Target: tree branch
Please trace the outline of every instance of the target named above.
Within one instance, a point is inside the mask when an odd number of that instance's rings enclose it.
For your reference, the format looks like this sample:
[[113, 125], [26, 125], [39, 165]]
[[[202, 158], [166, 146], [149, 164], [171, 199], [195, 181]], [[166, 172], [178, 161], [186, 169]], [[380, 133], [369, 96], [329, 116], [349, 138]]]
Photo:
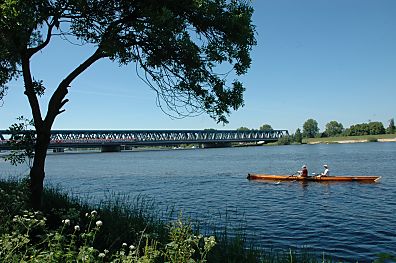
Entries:
[[27, 54], [29, 58], [39, 51], [46, 47], [49, 43], [51, 39], [52, 35], [52, 30], [55, 25], [55, 20], [52, 24], [48, 24], [48, 29], [46, 38], [44, 42], [37, 46], [33, 48], [29, 48], [27, 51]]
[[36, 129], [41, 129], [43, 120], [41, 114], [40, 107], [37, 96], [34, 90], [34, 86], [33, 81], [31, 74], [30, 67], [30, 56], [25, 53], [26, 54], [22, 54], [22, 70], [25, 88], [24, 94], [27, 96], [31, 109], [34, 122]]
[[71, 82], [87, 69], [94, 63], [100, 59], [106, 57], [99, 47], [94, 53], [81, 64], [70, 73], [58, 86], [51, 98], [48, 105], [48, 109], [46, 117], [44, 121], [47, 128], [51, 128], [56, 116], [63, 112], [63, 110], [60, 109], [69, 101], [64, 99], [68, 92], [68, 88], [70, 87]]

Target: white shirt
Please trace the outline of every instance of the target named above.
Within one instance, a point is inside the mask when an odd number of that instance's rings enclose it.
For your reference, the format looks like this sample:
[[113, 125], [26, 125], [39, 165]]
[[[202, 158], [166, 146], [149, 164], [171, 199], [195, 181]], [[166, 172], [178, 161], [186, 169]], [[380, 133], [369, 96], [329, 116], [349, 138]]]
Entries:
[[330, 176], [330, 172], [328, 168], [326, 168], [322, 174], [322, 176]]

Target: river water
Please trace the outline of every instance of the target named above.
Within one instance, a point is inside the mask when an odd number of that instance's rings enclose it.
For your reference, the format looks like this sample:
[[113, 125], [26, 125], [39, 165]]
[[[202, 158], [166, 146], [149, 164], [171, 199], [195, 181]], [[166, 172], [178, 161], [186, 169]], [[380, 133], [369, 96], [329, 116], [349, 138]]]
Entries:
[[[305, 247], [339, 259], [354, 262], [370, 262], [381, 252], [396, 254], [396, 143], [374, 143], [301, 145], [291, 146], [245, 147], [228, 148], [108, 153], [66, 154], [49, 154], [46, 166], [47, 182], [79, 195], [103, 198], [108, 191], [126, 194], [131, 196], [144, 195], [154, 198], [159, 208], [164, 209], [170, 205], [186, 214], [203, 222], [209, 222], [220, 227], [227, 224], [244, 230], [255, 245], [265, 248], [284, 249]], [[320, 172], [324, 163], [328, 164], [332, 175], [378, 175], [383, 176], [379, 183], [364, 184], [353, 182], [345, 183], [256, 182], [245, 179], [248, 172], [279, 174], [292, 174], [304, 164], [308, 166], [309, 172]], [[7, 176], [27, 172], [26, 166], [12, 167], [0, 160], [0, 175]]]

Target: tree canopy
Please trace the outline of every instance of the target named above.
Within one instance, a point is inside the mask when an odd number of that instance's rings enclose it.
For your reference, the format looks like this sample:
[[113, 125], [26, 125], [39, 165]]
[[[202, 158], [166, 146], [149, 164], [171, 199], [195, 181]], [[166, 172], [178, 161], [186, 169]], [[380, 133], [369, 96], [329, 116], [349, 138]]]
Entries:
[[297, 129], [294, 136], [294, 141], [301, 144], [302, 142], [302, 134], [300, 129], [298, 127]]
[[[225, 77], [242, 75], [246, 73], [251, 64], [250, 51], [256, 43], [254, 26], [251, 21], [253, 10], [248, 0], [67, 0], [1, 0], [0, 5], [0, 99], [4, 96], [9, 81], [22, 77], [26, 94], [30, 105], [37, 135], [35, 157], [30, 175], [39, 192], [44, 176], [44, 166], [47, 148], [50, 141], [50, 131], [56, 117], [64, 111], [64, 106], [69, 101], [66, 97], [73, 81], [99, 60], [107, 58], [121, 65], [132, 63], [143, 72], [140, 76], [143, 81], [157, 92], [161, 108], [166, 112], [175, 112], [177, 116], [186, 116], [206, 112], [218, 122], [226, 123], [230, 112], [243, 106], [243, 96], [244, 86], [236, 78], [230, 83]], [[46, 115], [42, 114], [38, 97], [44, 94], [46, 88], [44, 80], [37, 79], [32, 75], [31, 64], [34, 55], [46, 48], [55, 37], [82, 45], [87, 44], [92, 47], [92, 53], [59, 82], [50, 98]]]
[[352, 136], [372, 135], [385, 134], [385, 129], [382, 123], [380, 122], [370, 122], [368, 123], [364, 123], [352, 125], [350, 127], [347, 131], [347, 135]]
[[319, 133], [319, 130], [317, 121], [313, 119], [308, 119], [303, 125], [303, 135], [304, 137], [313, 138]]
[[262, 124], [264, 125], [260, 126], [259, 130], [273, 130], [272, 126], [268, 124]]
[[328, 122], [325, 127], [325, 132], [326, 136], [334, 136], [342, 134], [344, 130], [344, 128], [342, 124], [338, 122], [333, 120], [333, 121]]
[[[243, 94], [244, 88], [241, 82], [235, 80], [230, 84], [226, 82], [223, 75], [215, 72], [217, 64], [229, 62], [237, 76], [245, 73], [251, 64], [250, 51], [255, 42], [254, 27], [251, 23], [252, 9], [247, 1], [203, 0], [169, 0], [165, 1], [153, 0], [130, 1], [126, 0], [59, 0], [55, 1], [43, 0], [5, 0], [0, 5], [1, 18], [0, 23], [0, 87], [5, 91], [5, 85], [10, 79], [18, 77], [23, 73], [26, 82], [29, 77], [34, 94], [39, 95], [46, 90], [42, 81], [26, 75], [28, 65], [27, 61], [36, 53], [44, 48], [55, 37], [62, 35], [68, 38], [75, 38], [83, 44], [91, 44], [96, 47], [93, 54], [60, 83], [68, 84], [93, 63], [102, 58], [108, 58], [121, 64], [136, 63], [144, 72], [143, 80], [157, 92], [160, 101], [165, 102], [166, 109], [174, 111], [183, 116], [204, 110], [219, 122], [226, 122], [231, 109], [237, 110], [243, 103]], [[49, 106], [63, 106], [61, 99], [54, 96]], [[67, 94], [67, 88], [60, 85], [59, 95]], [[33, 99], [33, 94], [28, 96]]]

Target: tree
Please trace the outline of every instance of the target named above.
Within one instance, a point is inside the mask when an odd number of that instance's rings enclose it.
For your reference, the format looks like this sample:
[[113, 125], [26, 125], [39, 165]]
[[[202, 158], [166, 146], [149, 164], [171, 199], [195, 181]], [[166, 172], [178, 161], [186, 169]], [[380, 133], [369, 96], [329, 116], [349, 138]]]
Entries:
[[301, 144], [302, 142], [302, 134], [300, 129], [298, 127], [297, 129], [294, 136], [294, 141]]
[[351, 125], [349, 129], [348, 130], [348, 136], [357, 136], [368, 135], [370, 134], [369, 125], [366, 123], [361, 123], [363, 124], [359, 124]]
[[268, 124], [262, 124], [264, 125], [260, 126], [259, 130], [273, 130], [272, 126]]
[[277, 144], [280, 145], [290, 145], [291, 141], [291, 136], [287, 135], [285, 136], [283, 136], [278, 139]]
[[373, 135], [383, 134], [385, 133], [385, 129], [382, 123], [380, 122], [371, 122], [369, 123], [364, 123], [352, 125], [351, 126], [348, 130], [347, 136], [354, 136]]
[[389, 126], [387, 128], [386, 132], [389, 134], [394, 134], [396, 129], [395, 126], [394, 122], [394, 118], [391, 118], [389, 121]]
[[344, 131], [343, 125], [340, 123], [336, 121], [330, 121], [330, 122], [326, 124], [325, 128], [325, 132], [327, 136], [336, 136], [342, 134]]
[[239, 131], [250, 131], [250, 129], [246, 127], [242, 127], [244, 126], [241, 127], [236, 130]]
[[[13, 79], [22, 78], [24, 82], [24, 91], [30, 105], [36, 133], [35, 155], [30, 173], [30, 187], [32, 204], [35, 209], [40, 207], [45, 174], [44, 170], [47, 149], [50, 142], [50, 132], [56, 117], [65, 111], [64, 106], [69, 101], [66, 97], [74, 80], [100, 59], [109, 59], [123, 65], [134, 62], [144, 73], [142, 78], [157, 94], [163, 110], [169, 109], [181, 117], [204, 111], [217, 121], [226, 123], [228, 114], [242, 106], [244, 86], [237, 80], [229, 84], [216, 66], [220, 64], [228, 63], [237, 76], [245, 74], [251, 63], [250, 52], [255, 42], [255, 31], [251, 21], [253, 9], [247, 1], [205, 0], [165, 0], [139, 0], [135, 1], [121, 0], [2, 0], [0, 6], [0, 91], [5, 90], [8, 82]], [[92, 53], [73, 70], [55, 87], [48, 104], [46, 116], [42, 114], [38, 99], [46, 90], [44, 82], [32, 76], [31, 61], [34, 55], [44, 50], [56, 38], [69, 41], [79, 41], [80, 45], [88, 44], [92, 49]]]
[[313, 119], [308, 119], [303, 125], [303, 135], [304, 137], [313, 138], [319, 133], [319, 130], [317, 121]]
[[385, 129], [382, 122], [371, 122], [368, 124], [369, 128], [369, 134], [372, 135], [385, 134]]

